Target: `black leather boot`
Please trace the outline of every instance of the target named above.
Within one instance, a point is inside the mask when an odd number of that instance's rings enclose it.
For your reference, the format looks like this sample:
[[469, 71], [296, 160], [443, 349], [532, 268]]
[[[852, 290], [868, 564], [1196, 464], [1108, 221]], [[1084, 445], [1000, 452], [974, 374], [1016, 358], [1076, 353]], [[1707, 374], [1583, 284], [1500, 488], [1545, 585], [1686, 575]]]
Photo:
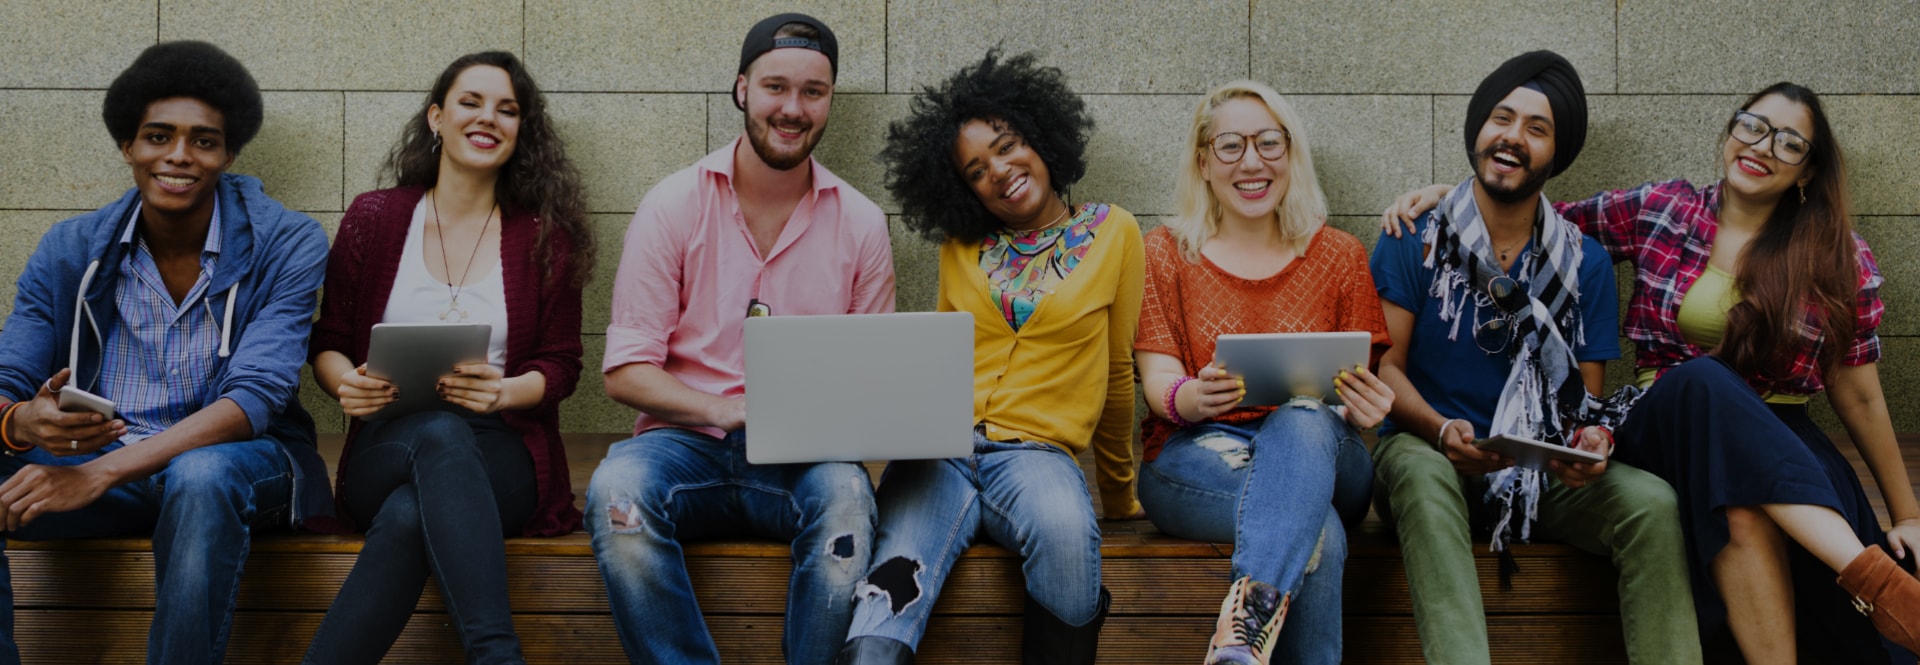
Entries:
[[891, 638], [878, 636], [860, 636], [849, 640], [843, 647], [834, 661], [836, 665], [911, 665], [915, 662], [913, 650], [905, 643]]
[[1026, 665], [1091, 665], [1095, 662], [1100, 632], [1110, 608], [1112, 595], [1103, 586], [1100, 591], [1098, 609], [1094, 617], [1082, 625], [1077, 626], [1066, 623], [1054, 615], [1030, 596], [1026, 597], [1022, 651], [1022, 662]]

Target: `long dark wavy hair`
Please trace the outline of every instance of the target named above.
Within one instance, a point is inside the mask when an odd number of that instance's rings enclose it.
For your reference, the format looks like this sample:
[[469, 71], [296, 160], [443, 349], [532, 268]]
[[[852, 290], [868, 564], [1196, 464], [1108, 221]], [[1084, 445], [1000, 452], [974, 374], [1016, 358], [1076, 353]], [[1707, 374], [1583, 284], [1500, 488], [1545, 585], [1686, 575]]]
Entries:
[[1031, 52], [1001, 60], [998, 48], [989, 51], [980, 62], [965, 67], [937, 86], [927, 86], [912, 99], [909, 117], [890, 123], [880, 160], [888, 167], [885, 186], [902, 207], [903, 221], [928, 239], [978, 242], [1005, 225], [987, 211], [953, 165], [952, 156], [961, 126], [972, 120], [1002, 121], [1027, 142], [1047, 166], [1053, 191], [1061, 196], [1088, 171], [1084, 150], [1095, 125], [1082, 100], [1068, 87], [1061, 69], [1040, 66]]
[[[407, 123], [399, 141], [389, 152], [381, 169], [382, 177], [398, 186], [434, 187], [439, 174], [440, 158], [427, 117], [431, 106], [448, 104], [447, 96], [457, 76], [473, 66], [492, 66], [507, 72], [520, 113], [517, 145], [496, 179], [495, 196], [504, 211], [529, 211], [542, 221], [537, 237], [536, 256], [545, 280], [567, 279], [573, 286], [582, 286], [590, 279], [596, 254], [595, 244], [587, 216], [587, 207], [580, 173], [567, 157], [563, 140], [554, 129], [543, 94], [521, 61], [509, 52], [487, 51], [461, 56], [443, 70], [417, 113]], [[557, 227], [573, 245], [569, 265], [557, 266], [551, 264], [550, 234]]]
[[[1792, 362], [1799, 351], [1815, 344], [1821, 373], [1831, 370], [1850, 344], [1856, 331], [1854, 299], [1860, 288], [1855, 235], [1850, 220], [1850, 208], [1843, 154], [1818, 96], [1806, 87], [1781, 81], [1754, 94], [1740, 107], [1744, 110], [1771, 94], [1805, 105], [1813, 121], [1812, 152], [1805, 164], [1812, 178], [1805, 187], [1805, 201], [1791, 188], [1780, 198], [1762, 229], [1742, 252], [1735, 281], [1743, 298], [1727, 314], [1727, 326], [1721, 346], [1714, 351], [1742, 375], [1773, 383], [1791, 378]], [[1801, 333], [1801, 326], [1810, 322], [1820, 335], [1817, 339]], [[1730, 119], [1727, 128], [1730, 134], [1734, 121]]]

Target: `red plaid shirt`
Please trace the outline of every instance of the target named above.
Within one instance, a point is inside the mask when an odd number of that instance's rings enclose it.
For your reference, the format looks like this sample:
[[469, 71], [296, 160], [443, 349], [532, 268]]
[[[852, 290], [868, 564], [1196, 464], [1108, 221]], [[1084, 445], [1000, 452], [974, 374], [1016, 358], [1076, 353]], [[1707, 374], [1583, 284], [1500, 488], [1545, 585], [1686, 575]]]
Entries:
[[[1606, 247], [1616, 261], [1630, 261], [1634, 266], [1635, 284], [1623, 325], [1624, 334], [1636, 344], [1636, 367], [1662, 372], [1680, 362], [1707, 354], [1708, 350], [1685, 341], [1676, 322], [1683, 297], [1706, 269], [1718, 223], [1716, 214], [1720, 201], [1719, 184], [1698, 189], [1684, 180], [1646, 184], [1634, 189], [1605, 192], [1587, 200], [1555, 204], [1560, 213]], [[1885, 311], [1877, 291], [1883, 280], [1867, 244], [1855, 233], [1860, 288], [1855, 298], [1856, 335], [1840, 361], [1850, 366], [1876, 362], [1881, 354], [1877, 331]], [[1824, 390], [1816, 356], [1823, 340], [1810, 319], [1799, 327], [1807, 341], [1795, 355], [1791, 379], [1770, 382], [1748, 378], [1756, 391], [1809, 396]]]

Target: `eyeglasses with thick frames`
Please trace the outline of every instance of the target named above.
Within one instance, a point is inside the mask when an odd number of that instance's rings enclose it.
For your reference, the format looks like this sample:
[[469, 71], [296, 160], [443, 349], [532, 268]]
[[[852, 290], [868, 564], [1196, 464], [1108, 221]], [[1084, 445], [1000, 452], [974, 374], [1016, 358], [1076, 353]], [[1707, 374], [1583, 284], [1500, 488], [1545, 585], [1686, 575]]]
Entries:
[[[1250, 137], [1229, 131], [1213, 136], [1208, 145], [1215, 157], [1225, 164], [1236, 164], [1244, 158]], [[1251, 138], [1256, 153], [1264, 160], [1278, 160], [1286, 157], [1290, 144], [1290, 132], [1284, 129], [1269, 129], [1258, 133]]]
[[1772, 154], [1784, 164], [1797, 165], [1803, 163], [1810, 154], [1812, 146], [1810, 141], [1791, 129], [1775, 128], [1765, 119], [1746, 111], [1737, 111], [1734, 116], [1732, 125], [1729, 132], [1732, 137], [1748, 145], [1756, 145], [1768, 136], [1772, 137]]

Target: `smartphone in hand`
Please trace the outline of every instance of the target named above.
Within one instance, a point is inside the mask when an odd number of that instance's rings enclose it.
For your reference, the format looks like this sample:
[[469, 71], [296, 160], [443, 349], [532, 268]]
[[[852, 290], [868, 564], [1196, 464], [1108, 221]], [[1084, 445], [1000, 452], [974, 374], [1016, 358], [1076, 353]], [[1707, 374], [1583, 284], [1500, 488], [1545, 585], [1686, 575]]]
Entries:
[[59, 406], [62, 411], [78, 413], [91, 412], [100, 414], [104, 419], [110, 420], [114, 418], [115, 402], [70, 385], [62, 388], [58, 393]]

